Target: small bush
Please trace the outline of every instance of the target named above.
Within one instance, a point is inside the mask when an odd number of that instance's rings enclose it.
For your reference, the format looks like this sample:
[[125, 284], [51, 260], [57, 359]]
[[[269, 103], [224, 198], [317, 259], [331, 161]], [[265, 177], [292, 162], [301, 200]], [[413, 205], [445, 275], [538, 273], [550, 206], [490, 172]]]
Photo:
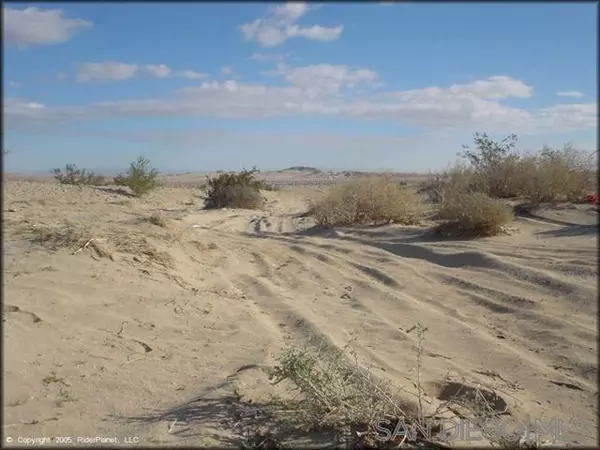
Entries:
[[154, 213], [149, 217], [148, 221], [153, 225], [158, 226], [164, 228], [167, 226], [167, 220], [162, 213]]
[[451, 196], [457, 193], [463, 193], [472, 191], [475, 187], [473, 185], [473, 171], [462, 165], [457, 165], [439, 174], [431, 174], [425, 182], [421, 183], [419, 189], [419, 193], [426, 195], [429, 202], [436, 204], [442, 203]]
[[264, 181], [257, 181], [258, 185], [260, 190], [271, 191], [278, 191], [281, 189], [280, 188]]
[[129, 187], [136, 196], [140, 197], [159, 186], [160, 184], [157, 179], [158, 175], [158, 170], [149, 168], [150, 161], [143, 157], [139, 157], [137, 160], [131, 163], [126, 175], [119, 174], [114, 179], [114, 183], [119, 186], [124, 186]]
[[406, 417], [408, 413], [413, 413], [414, 407], [399, 399], [396, 388], [390, 383], [378, 379], [359, 363], [351, 341], [343, 349], [333, 348], [322, 342], [313, 342], [301, 347], [289, 346], [277, 357], [277, 364], [270, 373], [273, 384], [287, 380], [300, 394], [295, 402], [288, 402], [288, 414], [295, 413], [297, 421], [309, 429], [335, 428], [339, 430], [356, 425], [372, 425], [374, 420], [383, 417]]
[[325, 197], [311, 204], [311, 213], [314, 217], [318, 226], [326, 227], [345, 226], [354, 224], [377, 223], [393, 221], [403, 223], [414, 223], [413, 209], [416, 203], [416, 199], [413, 193], [406, 187], [383, 176], [371, 176], [341, 184], [332, 188]]
[[250, 170], [245, 169], [238, 173], [233, 172], [221, 174], [215, 178], [208, 178], [208, 183], [207, 196], [205, 202], [206, 208], [221, 208], [226, 207], [252, 209], [261, 209], [264, 205], [264, 199], [260, 191], [264, 187], [264, 183], [254, 178], [258, 171], [255, 167]]
[[511, 209], [501, 201], [491, 198], [482, 192], [471, 192], [469, 193], [457, 193], [444, 200], [439, 206], [439, 217], [444, 222], [436, 228], [439, 233], [447, 235], [470, 236], [492, 236], [501, 233], [504, 227], [514, 219]]
[[67, 164], [65, 167], [64, 172], [59, 168], [52, 169], [51, 173], [53, 174], [55, 179], [61, 184], [76, 185], [82, 185], [101, 186], [106, 184], [105, 178], [101, 175], [97, 175], [93, 172], [89, 172], [85, 169], [78, 169], [76, 165], [72, 164]]

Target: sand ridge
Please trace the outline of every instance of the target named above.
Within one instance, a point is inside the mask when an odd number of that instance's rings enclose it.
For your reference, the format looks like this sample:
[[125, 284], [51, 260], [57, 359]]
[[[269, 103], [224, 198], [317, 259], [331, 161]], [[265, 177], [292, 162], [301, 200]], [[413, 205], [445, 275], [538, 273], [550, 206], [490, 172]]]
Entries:
[[[265, 372], [288, 339], [303, 341], [317, 336], [340, 348], [355, 334], [358, 354], [374, 373], [406, 388], [409, 397], [414, 394], [416, 336], [408, 331], [417, 321], [427, 327], [422, 375], [427, 396], [433, 400], [449, 382], [479, 384], [498, 391], [516, 417], [561, 418], [565, 442], [589, 444], [597, 441], [597, 245], [596, 212], [581, 208], [560, 212], [536, 211], [516, 221], [514, 234], [470, 241], [432, 239], [425, 226], [403, 227], [394, 225], [316, 230], [306, 213], [306, 198], [315, 195], [313, 188], [266, 192], [267, 204], [265, 211], [230, 210], [204, 211], [196, 192], [184, 187], [164, 187], [142, 199], [128, 198], [114, 189], [62, 186], [50, 182], [6, 181], [4, 188], [4, 429], [14, 435], [139, 436], [141, 445], [233, 445], [231, 407], [225, 400], [234, 390], [260, 404], [272, 390]], [[80, 231], [82, 240], [72, 249], [55, 251], [29, 241], [33, 229], [69, 228]], [[147, 218], [159, 212], [166, 220], [164, 227], [153, 225]], [[96, 242], [74, 255], [91, 238]]]

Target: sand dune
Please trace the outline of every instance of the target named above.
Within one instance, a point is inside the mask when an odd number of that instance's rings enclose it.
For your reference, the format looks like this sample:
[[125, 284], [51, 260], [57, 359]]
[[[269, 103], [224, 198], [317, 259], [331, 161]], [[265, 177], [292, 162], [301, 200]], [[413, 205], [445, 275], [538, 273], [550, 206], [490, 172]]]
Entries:
[[[558, 418], [563, 422], [563, 441], [589, 445], [597, 441], [597, 212], [583, 209], [534, 211], [516, 221], [513, 234], [471, 241], [433, 239], [422, 227], [386, 226], [316, 230], [305, 213], [307, 189], [267, 192], [266, 211], [229, 210], [205, 211], [191, 189], [166, 187], [139, 201], [106, 189], [59, 186], [49, 182], [6, 181], [4, 188], [4, 435], [21, 436], [76, 436], [139, 437], [141, 445], [234, 445], [235, 407], [226, 401], [234, 391], [260, 405], [272, 392], [265, 371], [288, 339], [304, 341], [317, 336], [340, 348], [355, 334], [358, 354], [375, 374], [406, 388], [414, 401], [416, 335], [407, 332], [417, 321], [428, 328], [421, 374], [426, 395], [435, 400], [449, 383], [479, 384], [498, 391], [515, 417]], [[64, 230], [68, 228], [81, 234], [82, 243], [55, 251], [30, 241], [33, 229]], [[163, 228], [147, 220], [155, 212], [167, 218]], [[92, 239], [88, 247], [74, 255], [72, 251]]]

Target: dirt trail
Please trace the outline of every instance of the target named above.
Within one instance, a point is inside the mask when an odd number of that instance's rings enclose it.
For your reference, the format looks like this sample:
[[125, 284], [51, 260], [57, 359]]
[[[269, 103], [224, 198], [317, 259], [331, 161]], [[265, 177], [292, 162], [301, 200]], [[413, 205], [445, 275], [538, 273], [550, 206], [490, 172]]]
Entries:
[[[401, 383], [413, 381], [415, 336], [405, 333], [417, 321], [428, 327], [427, 344], [428, 353], [423, 370], [431, 386], [441, 386], [445, 372], [495, 387], [515, 402], [518, 411], [537, 417], [564, 417], [566, 406], [575, 402], [590, 414], [585, 422], [579, 414], [564, 420], [573, 427], [585, 426], [593, 436], [596, 383], [596, 288], [597, 260], [594, 235], [576, 242], [566, 237], [545, 238], [557, 228], [550, 226], [542, 230], [525, 220], [519, 222], [520, 234], [468, 242], [434, 242], [424, 237], [422, 230], [403, 230], [394, 226], [372, 229], [327, 231], [317, 234], [311, 232], [299, 208], [282, 209], [278, 202], [266, 214], [256, 217], [236, 213], [213, 224], [206, 215], [188, 216], [185, 221], [202, 224], [202, 232], [218, 234], [221, 243], [231, 248], [240, 247], [253, 258], [243, 265], [222, 271], [229, 283], [253, 295], [260, 310], [272, 323], [307, 335], [320, 335], [341, 347], [353, 330], [360, 330], [359, 346], [367, 359]], [[480, 375], [474, 371], [498, 373], [492, 376]]]
[[[269, 389], [262, 368], [269, 366], [287, 338], [302, 341], [317, 336], [340, 348], [355, 334], [358, 353], [375, 374], [388, 378], [415, 394], [417, 336], [407, 331], [418, 322], [427, 327], [421, 375], [427, 396], [434, 398], [449, 381], [493, 388], [503, 397], [515, 417], [562, 420], [564, 442], [594, 443], [597, 435], [597, 330], [597, 233], [560, 234], [564, 226], [525, 219], [517, 221], [518, 234], [472, 241], [437, 241], [427, 237], [424, 229], [389, 226], [314, 231], [302, 196], [286, 191], [269, 193], [266, 211], [190, 211], [179, 214], [178, 229], [185, 239], [175, 244], [161, 244], [175, 262], [169, 270], [123, 258], [115, 261], [63, 254], [26, 250], [19, 239], [10, 240], [4, 251], [14, 254], [5, 285], [5, 373], [9, 394], [5, 403], [5, 420], [14, 434], [41, 435], [72, 429], [71, 435], [136, 435], [146, 443], [197, 445], [227, 444], [228, 411], [223, 402], [233, 376], [237, 389], [259, 397]], [[37, 423], [24, 425], [35, 415]]]

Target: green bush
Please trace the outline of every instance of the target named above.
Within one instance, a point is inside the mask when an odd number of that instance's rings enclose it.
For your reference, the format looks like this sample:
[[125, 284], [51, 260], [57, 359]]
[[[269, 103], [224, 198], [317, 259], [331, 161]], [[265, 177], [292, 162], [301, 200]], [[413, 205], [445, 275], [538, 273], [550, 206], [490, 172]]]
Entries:
[[472, 186], [474, 190], [484, 193], [492, 197], [501, 198], [510, 198], [518, 196], [522, 181], [518, 168], [520, 157], [516, 150], [517, 136], [513, 133], [499, 142], [490, 139], [486, 133], [475, 133], [474, 138], [475, 150], [471, 150], [468, 146], [463, 146], [464, 152], [460, 155], [468, 161], [473, 172]]
[[134, 194], [139, 197], [158, 187], [160, 184], [157, 178], [158, 176], [158, 172], [155, 168], [151, 169], [149, 167], [150, 161], [146, 158], [140, 156], [137, 160], [131, 163], [126, 175], [118, 174], [114, 179], [114, 183], [119, 186], [124, 186], [129, 187]]
[[323, 227], [345, 226], [354, 224], [377, 223], [387, 222], [410, 223], [414, 222], [414, 213], [417, 200], [413, 192], [408, 188], [384, 176], [371, 176], [343, 183], [334, 187], [322, 198], [311, 203], [311, 213], [314, 217], [317, 225]]
[[446, 235], [469, 236], [492, 236], [500, 233], [506, 225], [514, 219], [512, 211], [506, 204], [499, 200], [492, 198], [481, 192], [454, 193], [439, 204], [438, 216], [443, 222], [437, 227], [437, 231]]
[[93, 172], [89, 172], [85, 169], [78, 169], [76, 165], [72, 164], [67, 164], [65, 167], [64, 172], [59, 168], [52, 169], [51, 173], [53, 174], [55, 179], [59, 181], [60, 184], [77, 185], [84, 185], [101, 186], [107, 184], [105, 179], [102, 175], [97, 175]]
[[255, 179], [255, 176], [259, 171], [254, 167], [250, 170], [245, 169], [240, 172], [223, 173], [214, 178], [208, 178], [208, 183], [207, 196], [205, 203], [205, 208], [221, 208], [228, 207], [232, 208], [261, 209], [264, 205], [264, 199], [260, 191], [265, 186], [263, 182]]

